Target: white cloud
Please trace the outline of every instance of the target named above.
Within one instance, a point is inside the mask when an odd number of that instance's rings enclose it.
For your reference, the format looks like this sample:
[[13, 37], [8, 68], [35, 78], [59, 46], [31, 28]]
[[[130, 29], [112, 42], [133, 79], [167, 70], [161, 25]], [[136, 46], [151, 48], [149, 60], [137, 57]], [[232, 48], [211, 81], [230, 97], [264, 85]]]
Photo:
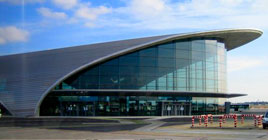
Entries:
[[7, 2], [11, 4], [14, 4], [19, 5], [24, 3], [25, 4], [41, 3], [42, 3], [46, 0], [0, 0], [0, 2]]
[[[196, 28], [201, 29], [230, 28], [246, 28], [251, 27], [264, 29], [268, 29], [268, 8], [265, 7], [268, 5], [268, 0], [217, 0], [219, 1], [211, 0], [187, 0], [183, 1], [161, 0], [134, 0], [124, 1], [126, 6], [117, 7], [115, 8], [102, 5], [100, 6], [92, 6], [89, 2], [85, 2], [81, 0], [52, 0], [53, 4], [66, 10], [65, 13], [69, 13], [70, 21], [66, 23], [80, 23], [88, 27], [96, 27], [95, 25], [102, 27], [122, 27], [136, 29], [157, 29], [161, 30], [172, 29], [191, 29]], [[108, 14], [110, 16], [103, 16]]]
[[52, 11], [48, 8], [40, 7], [42, 8], [38, 8], [37, 10], [42, 16], [50, 18], [59, 19], [66, 19], [67, 17], [67, 15], [63, 12], [56, 12]]
[[56, 5], [61, 8], [68, 9], [70, 9], [74, 7], [78, 4], [78, 0], [52, 0], [52, 2]]
[[29, 36], [29, 32], [25, 30], [21, 29], [16, 28], [18, 27], [12, 26], [9, 26], [5, 27], [0, 27], [0, 44], [5, 44], [11, 42], [26, 42], [28, 40]]
[[119, 21], [120, 23], [116, 24], [112, 24], [112, 26], [118, 25], [119, 26], [123, 25], [134, 28], [144, 29], [167, 29], [190, 28], [215, 29], [216, 28], [237, 28], [235, 27], [245, 28], [250, 27], [263, 28], [261, 29], [268, 28], [268, 24], [264, 24], [268, 22], [268, 8], [266, 8], [268, 4], [268, 0], [217, 0], [219, 1], [211, 0], [190, 0], [182, 1], [160, 0], [146, 0], [142, 1], [136, 0], [132, 0], [130, 1], [126, 1], [126, 6], [113, 9], [112, 17], [107, 18], [107, 22], [114, 22]]
[[229, 58], [228, 59], [227, 65], [228, 69], [227, 67], [228, 72], [232, 72], [244, 70], [250, 68], [252, 68], [260, 66], [263, 64], [263, 59], [259, 59], [246, 57], [231, 57]]
[[75, 13], [77, 17], [84, 19], [91, 20], [96, 20], [96, 18], [100, 15], [105, 14], [110, 12], [110, 11], [107, 7], [101, 6], [94, 8], [93, 8], [86, 6], [82, 6], [75, 12], [77, 13]]
[[[111, 12], [112, 9], [109, 8], [105, 6], [92, 6], [90, 2], [84, 2], [77, 0], [52, 0], [52, 3], [58, 7], [63, 8], [64, 12], [55, 12], [47, 8], [39, 8], [38, 10], [39, 14], [40, 12], [43, 16], [56, 19], [67, 19], [65, 20], [66, 22], [64, 23], [71, 24], [82, 24], [86, 27], [88, 27], [92, 28], [98, 26], [94, 23], [97, 21], [98, 21], [101, 15], [104, 15]], [[68, 13], [69, 15], [66, 14]]]
[[161, 15], [162, 13], [166, 13], [166, 10], [170, 9], [169, 8], [165, 2], [166, 1], [160, 0], [143, 0], [142, 2], [139, 0], [132, 0], [129, 4], [129, 11], [138, 18], [144, 19], [144, 18], [146, 19], [151, 17], [155, 17]]

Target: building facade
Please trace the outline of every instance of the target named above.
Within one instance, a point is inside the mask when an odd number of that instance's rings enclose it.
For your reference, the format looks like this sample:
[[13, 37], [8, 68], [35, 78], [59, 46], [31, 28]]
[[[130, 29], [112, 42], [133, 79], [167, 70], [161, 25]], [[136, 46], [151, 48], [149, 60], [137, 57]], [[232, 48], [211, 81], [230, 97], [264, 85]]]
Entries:
[[[225, 112], [224, 105], [226, 98], [241, 96], [246, 94], [233, 94], [227, 93], [226, 74], [226, 52], [249, 42], [259, 37], [262, 33], [261, 31], [252, 29], [235, 29], [231, 30], [214, 31], [186, 34], [168, 35], [127, 40], [103, 43], [59, 49], [37, 52], [5, 56], [0, 57], [0, 65], [5, 66], [4, 70], [0, 70], [0, 78], [2, 81], [0, 92], [0, 100], [3, 107], [11, 114], [15, 116], [116, 116], [156, 116], [179, 115], [214, 114], [221, 114]], [[10, 74], [13, 72], [20, 71], [19, 80], [16, 81], [16, 78]], [[15, 64], [19, 64], [19, 70], [11, 70], [11, 68], [16, 68]], [[22, 90], [9, 90], [17, 86]], [[17, 107], [16, 103], [21, 103], [22, 107]], [[9, 100], [6, 104], [4, 98]], [[40, 86], [41, 90], [37, 87], [32, 86]], [[42, 93], [33, 93], [37, 91]], [[14, 100], [6, 97], [9, 96]], [[35, 80], [39, 85], [34, 82]]]

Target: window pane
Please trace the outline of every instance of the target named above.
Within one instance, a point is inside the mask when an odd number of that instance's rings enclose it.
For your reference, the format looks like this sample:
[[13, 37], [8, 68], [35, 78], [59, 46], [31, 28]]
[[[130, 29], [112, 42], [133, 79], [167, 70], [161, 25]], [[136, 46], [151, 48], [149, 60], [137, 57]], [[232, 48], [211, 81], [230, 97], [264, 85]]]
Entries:
[[140, 57], [140, 66], [151, 66], [155, 67], [157, 62], [157, 58], [145, 57]]
[[175, 48], [174, 43], [165, 43], [167, 44], [162, 44], [157, 47], [160, 49], [171, 49], [171, 50]]
[[203, 61], [197, 61], [196, 64], [196, 69], [201, 69], [199, 70], [204, 69], [203, 65]]
[[206, 70], [213, 71], [214, 71], [214, 63], [210, 62], [206, 62]]
[[186, 77], [187, 75], [187, 68], [180, 68], [182, 69], [177, 69], [177, 77]]
[[190, 79], [190, 86], [191, 88], [195, 88], [196, 86], [196, 79]]
[[156, 74], [156, 68], [154, 67], [140, 67], [139, 70], [140, 76], [155, 76]]
[[185, 89], [187, 84], [186, 83], [186, 78], [181, 77], [177, 77], [177, 87], [185, 87]]
[[185, 67], [189, 65], [189, 60], [183, 59], [176, 59], [176, 68], [180, 68]]
[[185, 50], [190, 50], [191, 42], [186, 41], [184, 42], [176, 42], [176, 49]]
[[156, 81], [154, 80], [155, 81], [151, 81], [151, 82], [147, 84], [147, 90], [155, 90], [156, 88]]
[[211, 62], [215, 62], [217, 57], [217, 55], [215, 54], [206, 53], [206, 61]]
[[214, 87], [214, 80], [206, 80], [206, 88], [209, 89], [214, 89], [215, 85]]
[[176, 50], [176, 58], [189, 59], [190, 57], [189, 58], [190, 52], [189, 51], [183, 50]]
[[193, 40], [192, 43], [192, 51], [198, 51], [205, 52], [205, 41], [203, 40]]
[[173, 85], [174, 81], [173, 77], [173, 73], [169, 73], [168, 75], [167, 73], [167, 87], [172, 88], [173, 90]]
[[172, 72], [176, 70], [173, 68], [172, 68], [158, 67], [157, 75], [160, 76], [162, 76]]
[[215, 54], [216, 52], [217, 54], [217, 41], [215, 40], [207, 40], [205, 41], [206, 45], [206, 52]]
[[118, 66], [102, 66], [101, 64], [100, 69], [100, 75], [118, 75]]
[[204, 60], [205, 57], [205, 53], [204, 52], [192, 51], [192, 59], [197, 60]]
[[215, 71], [206, 71], [206, 78], [209, 79], [215, 79], [214, 72]]
[[135, 86], [135, 88], [138, 84], [137, 81], [137, 77], [135, 76], [120, 76], [119, 80], [120, 82], [120, 87], [123, 86], [128, 85]]
[[140, 56], [145, 56], [156, 57], [157, 55], [156, 56], [157, 52], [157, 50], [154, 46], [153, 48], [149, 48], [142, 50], [139, 52]]
[[196, 78], [198, 78], [202, 79], [203, 77], [203, 71], [201, 70], [196, 70]]
[[158, 81], [158, 86], [161, 87], [166, 87], [167, 85], [167, 81], [166, 76], [165, 76], [158, 78], [158, 79], [157, 83]]
[[163, 57], [174, 58], [174, 50], [170, 49], [166, 49], [160, 48], [158, 50], [158, 55], [159, 57]]
[[124, 57], [120, 57], [119, 62], [120, 65], [137, 66], [139, 65], [139, 63], [138, 59], [139, 61], [138, 57], [128, 57], [122, 56]]
[[190, 78], [196, 78], [196, 70], [192, 68], [191, 67], [190, 74]]
[[118, 74], [123, 75], [131, 75], [136, 76], [139, 72], [139, 67], [129, 66], [120, 66], [119, 68], [121, 69], [119, 71], [121, 72]]
[[165, 58], [159, 58], [158, 61], [158, 67], [174, 67], [175, 63], [175, 59]]
[[91, 68], [87, 71], [83, 74], [85, 75], [98, 75], [99, 73], [99, 68], [100, 67], [96, 66], [92, 68]]
[[202, 79], [198, 79], [197, 78], [196, 83], [197, 88], [202, 89], [203, 87], [203, 80]]

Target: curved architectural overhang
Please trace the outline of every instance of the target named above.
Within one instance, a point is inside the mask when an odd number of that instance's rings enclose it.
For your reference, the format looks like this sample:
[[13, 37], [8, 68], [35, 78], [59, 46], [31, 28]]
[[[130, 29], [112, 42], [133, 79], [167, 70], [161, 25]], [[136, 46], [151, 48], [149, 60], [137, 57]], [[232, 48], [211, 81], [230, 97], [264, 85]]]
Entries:
[[55, 87], [57, 85], [64, 80], [70, 76], [86, 68], [91, 66], [108, 60], [125, 54], [149, 47], [174, 40], [193, 38], [218, 38], [223, 40], [225, 44], [227, 51], [231, 50], [238, 47], [248, 43], [256, 39], [261, 36], [263, 32], [257, 29], [227, 29], [225, 30], [218, 30], [202, 32], [197, 32], [181, 34], [176, 34], [162, 38], [161, 39], [131, 47], [114, 53], [90, 62], [88, 64], [81, 66], [59, 79], [45, 91], [40, 99], [36, 108], [35, 109], [35, 116], [38, 116], [41, 103], [48, 93], [50, 93]]
[[142, 90], [86, 90], [83, 89], [79, 90], [57, 90], [50, 92], [52, 93], [51, 96], [172, 96], [193, 97], [202, 97], [221, 98], [230, 98], [242, 96], [247, 96], [247, 94], [230, 93], [228, 94], [224, 93], [204, 92], [192, 92], [170, 91], [166, 91]]

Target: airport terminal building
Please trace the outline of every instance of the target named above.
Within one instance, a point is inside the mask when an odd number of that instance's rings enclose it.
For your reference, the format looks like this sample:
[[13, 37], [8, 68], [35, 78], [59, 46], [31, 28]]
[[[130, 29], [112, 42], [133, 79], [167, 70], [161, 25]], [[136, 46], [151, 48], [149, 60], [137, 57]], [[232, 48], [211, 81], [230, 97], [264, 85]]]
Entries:
[[109, 42], [79, 46], [28, 53], [0, 56], [0, 107], [3, 113], [15, 116], [20, 116], [24, 117], [31, 116], [156, 116], [179, 115], [210, 114], [222, 114], [225, 110], [224, 104], [227, 98], [242, 96], [246, 94], [228, 93], [226, 81], [226, 52], [243, 45], [261, 36], [262, 32], [255, 29], [231, 29], [229, 30], [222, 30], [181, 34], [175, 34]]

